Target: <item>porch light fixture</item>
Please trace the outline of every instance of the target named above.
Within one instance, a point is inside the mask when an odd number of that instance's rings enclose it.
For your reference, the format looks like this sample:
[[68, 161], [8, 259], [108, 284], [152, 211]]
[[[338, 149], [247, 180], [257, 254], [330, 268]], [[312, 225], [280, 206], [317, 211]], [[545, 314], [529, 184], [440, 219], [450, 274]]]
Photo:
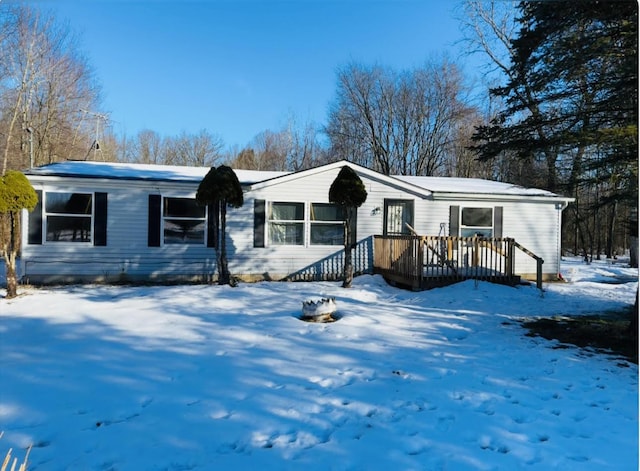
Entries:
[[375, 216], [381, 213], [381, 209], [380, 207], [376, 207], [371, 211], [371, 215], [374, 216]]

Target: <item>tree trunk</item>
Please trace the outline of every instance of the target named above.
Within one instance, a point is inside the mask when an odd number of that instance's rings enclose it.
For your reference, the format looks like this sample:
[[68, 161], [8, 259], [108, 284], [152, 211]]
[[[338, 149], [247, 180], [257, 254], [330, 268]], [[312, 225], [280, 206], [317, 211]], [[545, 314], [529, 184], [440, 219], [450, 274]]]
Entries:
[[4, 255], [6, 282], [6, 299], [16, 298], [17, 294], [17, 284], [16, 261], [17, 258], [15, 253], [8, 253]]
[[344, 281], [342, 287], [346, 288], [350, 288], [353, 280], [353, 276], [354, 270], [353, 271], [352, 253], [352, 249], [351, 244], [345, 244], [345, 254]]
[[350, 228], [351, 224], [349, 223], [351, 222], [349, 217], [347, 217], [344, 227], [344, 235], [345, 239], [344, 248], [344, 279], [342, 287], [345, 288], [350, 288], [352, 284], [353, 278], [353, 273], [352, 250]]
[[220, 218], [219, 263], [219, 278], [218, 283], [221, 285], [230, 284], [230, 275], [228, 265], [226, 250], [226, 200], [219, 201], [220, 207]]
[[606, 255], [607, 259], [613, 258], [614, 254], [614, 230], [616, 222], [617, 208], [617, 201], [614, 202], [610, 210], [610, 216], [607, 227]]
[[639, 329], [639, 325], [638, 321], [639, 315], [639, 308], [638, 299], [639, 293], [637, 289], [636, 295], [635, 302], [631, 316], [629, 327], [630, 332], [634, 338], [638, 339]]
[[0, 215], [0, 253], [5, 262], [6, 284], [6, 298], [10, 299], [17, 296], [17, 282], [16, 263], [20, 247], [20, 213], [9, 212]]
[[345, 244], [345, 254], [344, 281], [342, 287], [345, 288], [350, 288], [353, 280], [353, 272], [352, 253], [352, 249], [351, 244]]
[[638, 268], [638, 255], [639, 239], [635, 236], [630, 236], [630, 260], [629, 264], [631, 268]]

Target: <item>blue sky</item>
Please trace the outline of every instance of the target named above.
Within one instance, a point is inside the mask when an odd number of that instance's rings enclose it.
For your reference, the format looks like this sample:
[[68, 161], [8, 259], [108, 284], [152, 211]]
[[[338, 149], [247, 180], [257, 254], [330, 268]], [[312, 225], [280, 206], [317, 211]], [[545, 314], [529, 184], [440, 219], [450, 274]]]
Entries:
[[324, 125], [330, 102], [335, 98], [336, 70], [351, 61], [382, 64], [399, 70], [421, 65], [429, 58], [446, 52], [454, 61], [460, 58], [461, 46], [455, 43], [460, 37], [458, 21], [453, 17], [457, 2], [429, 0], [366, 1], [362, 0], [298, 0], [280, 1], [220, 0], [180, 1], [175, 0], [107, 1], [60, 0], [46, 4], [59, 20], [68, 21], [70, 28], [79, 35], [79, 45], [93, 67], [103, 89], [104, 109], [109, 114], [115, 133], [132, 136], [142, 129], [152, 129], [164, 136], [199, 132], [202, 128], [222, 137], [226, 145], [244, 147], [257, 134], [267, 129], [275, 131], [282, 128], [292, 115], [300, 124], [310, 121]]

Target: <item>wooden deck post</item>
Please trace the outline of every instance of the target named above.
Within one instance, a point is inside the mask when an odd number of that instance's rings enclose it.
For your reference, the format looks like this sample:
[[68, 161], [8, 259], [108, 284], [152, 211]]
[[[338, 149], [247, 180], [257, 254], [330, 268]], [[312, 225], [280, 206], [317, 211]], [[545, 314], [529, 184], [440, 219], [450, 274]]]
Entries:
[[374, 236], [374, 273], [382, 274], [388, 280], [413, 289], [426, 289], [446, 285], [467, 279], [478, 279], [514, 285], [518, 283], [520, 278], [515, 275], [515, 252], [517, 248], [536, 260], [537, 268], [536, 286], [542, 290], [542, 268], [543, 260], [519, 244], [513, 238], [496, 238], [441, 236], [416, 236], [403, 235], [381, 236]]
[[474, 236], [473, 241], [473, 255], [472, 253], [473, 260], [472, 265], [473, 263], [473, 267], [477, 267], [481, 264], [480, 263], [479, 238], [476, 236]]
[[515, 254], [514, 239], [508, 239], [507, 252], [506, 268], [506, 272], [507, 276], [512, 277], [514, 273], [514, 262]]
[[537, 264], [536, 283], [537, 288], [541, 291], [543, 290], [542, 277], [542, 266], [544, 262], [544, 260], [543, 259], [538, 257], [536, 260]]

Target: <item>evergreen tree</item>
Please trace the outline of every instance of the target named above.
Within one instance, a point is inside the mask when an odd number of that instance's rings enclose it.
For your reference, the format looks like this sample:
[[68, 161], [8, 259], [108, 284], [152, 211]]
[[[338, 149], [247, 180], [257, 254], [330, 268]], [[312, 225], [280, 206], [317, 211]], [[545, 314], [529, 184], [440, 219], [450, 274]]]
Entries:
[[[608, 169], [597, 178], [606, 179], [621, 166], [633, 172], [633, 163], [637, 163], [637, 93], [638, 87], [637, 36], [637, 5], [635, 1], [600, 2], [582, 1], [568, 2], [522, 2], [519, 7], [521, 11], [519, 36], [513, 42], [516, 52], [512, 66], [513, 78], [505, 87], [492, 90], [492, 94], [506, 99], [507, 107], [490, 126], [479, 129], [475, 139], [482, 143], [476, 147], [483, 159], [493, 158], [505, 150], [513, 150], [522, 158], [532, 156], [539, 159], [547, 151], [557, 156], [556, 169], [563, 173], [569, 172], [566, 184], [574, 186], [586, 178], [593, 178], [589, 171], [599, 167]], [[632, 196], [634, 187], [622, 186], [626, 197]], [[630, 171], [623, 178], [633, 177]]]
[[226, 210], [227, 206], [238, 208], [242, 206], [244, 202], [242, 189], [238, 179], [234, 171], [229, 167], [224, 165], [216, 168], [212, 167], [199, 185], [196, 195], [197, 202], [203, 205], [209, 205], [213, 207], [215, 216], [213, 217], [219, 218], [219, 224], [214, 224], [218, 231], [217, 238], [219, 242], [219, 246], [217, 250], [217, 256], [219, 275], [218, 280], [219, 284], [231, 284], [231, 279], [228, 267], [226, 248]]
[[[505, 100], [506, 107], [490, 125], [478, 128], [475, 137], [480, 159], [491, 159], [510, 151], [519, 158], [546, 163], [547, 189], [566, 193], [578, 199], [574, 209], [580, 239], [592, 238], [595, 231], [582, 226], [606, 217], [613, 228], [620, 202], [629, 207], [637, 207], [638, 181], [638, 55], [638, 4], [634, 1], [585, 1], [521, 2], [518, 7], [520, 12], [520, 30], [513, 43], [515, 52], [506, 86], [492, 90], [492, 94]], [[611, 233], [607, 243], [607, 256], [611, 255]]]
[[17, 296], [17, 284], [16, 263], [18, 254], [20, 250], [21, 232], [21, 215], [22, 209], [32, 210], [37, 204], [37, 194], [27, 179], [22, 173], [15, 171], [9, 171], [0, 178], [0, 254], [4, 258], [6, 273], [6, 298], [12, 298]]
[[344, 215], [344, 248], [345, 252], [344, 263], [344, 276], [343, 287], [347, 288], [351, 287], [353, 276], [352, 250], [355, 248], [356, 243], [353, 239], [352, 226], [357, 208], [361, 206], [366, 200], [367, 194], [364, 184], [357, 174], [351, 167], [343, 166], [338, 175], [331, 185], [329, 192], [329, 202], [333, 203], [341, 207]]

